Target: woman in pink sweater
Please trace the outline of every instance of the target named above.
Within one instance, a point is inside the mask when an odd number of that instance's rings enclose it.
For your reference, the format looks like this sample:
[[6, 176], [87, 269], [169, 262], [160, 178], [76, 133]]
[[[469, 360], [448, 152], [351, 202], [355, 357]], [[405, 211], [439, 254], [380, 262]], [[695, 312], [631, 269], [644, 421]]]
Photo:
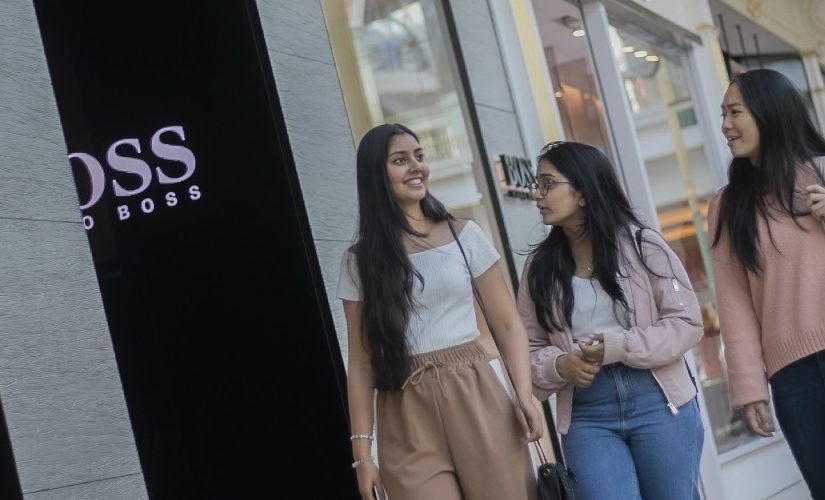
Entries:
[[813, 126], [800, 94], [789, 80], [776, 71], [760, 69], [737, 75], [727, 90], [722, 104], [723, 130], [733, 157], [729, 170], [729, 184], [710, 202], [709, 221], [721, 331], [724, 341], [732, 406], [743, 408], [748, 427], [759, 436], [771, 436], [774, 430], [768, 406], [770, 382], [777, 419], [814, 498], [825, 499], [825, 324], [825, 157], [825, 140]]

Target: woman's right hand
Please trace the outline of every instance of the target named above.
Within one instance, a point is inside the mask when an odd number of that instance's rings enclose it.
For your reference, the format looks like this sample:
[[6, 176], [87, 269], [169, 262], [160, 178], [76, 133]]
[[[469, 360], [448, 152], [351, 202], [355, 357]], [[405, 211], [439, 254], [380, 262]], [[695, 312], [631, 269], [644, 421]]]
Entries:
[[763, 437], [771, 437], [775, 429], [772, 420], [767, 403], [764, 400], [746, 404], [743, 408], [744, 417], [749, 428], [756, 434]]
[[[358, 486], [362, 500], [386, 500], [386, 495], [377, 465], [371, 460], [366, 460], [356, 467]], [[377, 498], [374, 492], [377, 492]]]
[[600, 365], [585, 360], [582, 354], [578, 352], [561, 355], [556, 361], [556, 368], [559, 374], [564, 380], [578, 388], [583, 389], [589, 387], [595, 376], [600, 371]]
[[814, 216], [825, 223], [825, 187], [814, 184], [806, 187], [807, 192], [809, 193], [807, 203], [808, 208], [809, 208]]

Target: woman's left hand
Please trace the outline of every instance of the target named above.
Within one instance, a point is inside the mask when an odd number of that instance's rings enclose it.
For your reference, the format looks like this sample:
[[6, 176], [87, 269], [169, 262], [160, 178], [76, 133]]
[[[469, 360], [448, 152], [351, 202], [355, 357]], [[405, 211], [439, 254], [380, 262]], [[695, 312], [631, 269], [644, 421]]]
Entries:
[[542, 413], [535, 404], [532, 394], [528, 394], [520, 396], [523, 406], [522, 411], [518, 412], [519, 416], [518, 420], [522, 427], [524, 434], [522, 441], [524, 444], [539, 440], [543, 435], [543, 420]]
[[578, 344], [582, 352], [583, 357], [586, 361], [599, 366], [603, 364], [604, 358], [604, 335], [599, 333], [589, 335], [590, 341], [586, 343], [578, 340]]
[[806, 187], [807, 192], [809, 193], [807, 203], [807, 205], [813, 215], [821, 221], [825, 222], [825, 187], [814, 184]]

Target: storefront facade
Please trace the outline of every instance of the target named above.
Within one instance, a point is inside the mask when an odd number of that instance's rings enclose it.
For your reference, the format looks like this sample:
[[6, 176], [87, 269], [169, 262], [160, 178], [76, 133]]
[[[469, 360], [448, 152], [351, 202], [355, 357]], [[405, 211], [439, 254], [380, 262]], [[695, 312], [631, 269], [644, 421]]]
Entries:
[[[820, 7], [813, 2], [799, 2], [791, 9], [764, 6], [762, 21], [778, 16], [797, 31], [792, 39], [773, 22], [742, 35], [762, 46], [758, 59], [753, 50], [733, 51], [719, 17], [723, 10], [754, 9], [759, 2], [694, 2], [646, 1], [488, 0], [486, 7], [469, 14], [463, 2], [395, 2], [382, 2], [386, 17], [404, 21], [403, 11], [422, 6], [427, 22], [455, 32], [452, 42], [429, 38], [429, 48], [443, 43], [452, 54], [453, 76], [450, 87], [459, 95], [453, 117], [463, 113], [465, 136], [469, 138], [463, 171], [473, 170], [475, 182], [464, 183], [465, 198], [478, 200], [474, 209], [453, 201], [454, 193], [434, 182], [432, 190], [460, 214], [481, 219], [492, 238], [512, 251], [511, 273], [520, 274], [524, 251], [544, 235], [530, 201], [518, 196], [518, 182], [512, 182], [507, 166], [510, 157], [529, 159], [546, 142], [563, 138], [599, 145], [612, 156], [633, 204], [652, 226], [659, 228], [687, 267], [703, 309], [707, 335], [689, 355], [701, 385], [700, 401], [707, 434], [701, 469], [704, 498], [766, 498], [784, 491], [805, 490], [782, 436], [762, 440], [748, 433], [739, 411], [730, 407], [721, 338], [717, 319], [706, 220], [708, 201], [725, 182], [729, 153], [720, 132], [719, 103], [733, 71], [762, 66], [783, 71], [810, 99], [812, 116], [822, 122], [821, 58], [816, 48], [822, 37]], [[355, 142], [360, 136], [358, 117], [367, 115], [352, 108], [343, 61], [341, 40], [330, 36]], [[371, 69], [361, 60], [360, 78], [378, 81], [391, 63], [372, 61]], [[380, 85], [361, 82], [357, 92], [381, 96]], [[404, 114], [383, 115], [365, 122], [403, 121]], [[350, 21], [351, 33], [365, 32], [363, 20]], [[810, 19], [800, 32], [796, 20]], [[324, 4], [330, 34], [330, 7]]]
[[[755, 438], [745, 427], [740, 412], [729, 407], [723, 351], [716, 310], [706, 219], [708, 201], [725, 182], [730, 157], [720, 132], [719, 103], [732, 73], [756, 67], [771, 67], [791, 78], [809, 99], [811, 116], [821, 123], [821, 59], [816, 48], [824, 39], [815, 2], [794, 2], [791, 7], [759, 2], [684, 2], [607, 0], [578, 2], [539, 0], [521, 2], [513, 0], [514, 10], [523, 12], [519, 27], [525, 59], [542, 62], [530, 69], [540, 74], [532, 77], [534, 101], [545, 104], [545, 115], [559, 117], [556, 126], [545, 127], [547, 139], [566, 138], [600, 145], [616, 161], [632, 202], [663, 235], [684, 262], [703, 309], [706, 336], [690, 354], [701, 388], [699, 400], [707, 433], [701, 467], [704, 498], [768, 498], [783, 491], [806, 499], [807, 490], [780, 434], [770, 439]], [[795, 29], [794, 36], [779, 27]]]
[[[702, 470], [702, 492], [706, 499], [764, 499], [801, 481], [782, 436], [763, 441], [750, 436], [728, 402], [721, 341], [717, 322], [706, 223], [707, 200], [724, 184], [729, 155], [721, 135], [718, 109], [732, 63], [748, 67], [756, 56], [724, 42], [718, 14], [759, 26], [799, 55], [799, 64], [780, 58], [769, 61], [802, 75], [815, 114], [823, 125], [822, 45], [802, 46], [825, 31], [825, 13], [815, 0], [800, 0], [794, 19], [768, 3], [736, 1], [611, 0], [576, 2], [564, 0], [293, 0], [249, 2], [261, 51], [279, 109], [274, 124], [297, 205], [296, 225], [307, 242], [309, 285], [319, 308], [317, 330], [332, 339], [331, 385], [347, 357], [346, 326], [336, 288], [342, 252], [351, 244], [358, 228], [354, 147], [369, 127], [386, 122], [402, 122], [418, 133], [431, 161], [430, 189], [456, 214], [473, 218], [496, 244], [514, 287], [520, 276], [527, 249], [546, 235], [532, 201], [525, 197], [536, 152], [549, 140], [575, 140], [598, 145], [613, 158], [631, 200], [649, 224], [660, 229], [687, 266], [705, 315], [706, 336], [690, 356], [701, 386], [700, 400], [706, 433]], [[109, 307], [87, 222], [77, 208], [77, 196], [64, 147], [71, 135], [41, 30], [43, 25], [30, 1], [14, 0], [0, 7], [0, 30], [11, 43], [0, 51], [0, 87], [5, 92], [0, 123], [0, 151], [10, 169], [1, 173], [0, 227], [17, 246], [0, 249], [0, 267], [24, 283], [18, 291], [39, 298], [5, 302], [0, 315], [13, 319], [0, 358], [0, 390], [10, 439], [0, 463], [25, 498], [64, 498], [78, 491], [90, 497], [147, 497], [161, 472], [147, 465], [145, 435], [135, 417], [133, 390]], [[347, 430], [333, 427], [336, 453], [348, 454]], [[340, 427], [340, 399], [326, 409]], [[809, 39], [793, 27], [807, 17]], [[58, 333], [68, 317], [72, 343]], [[55, 284], [47, 291], [36, 286], [41, 275]], [[760, 3], [762, 15], [754, 18], [747, 8]], [[77, 302], [54, 308], [68, 296]], [[82, 204], [90, 193], [78, 188]], [[56, 392], [54, 379], [67, 383]]]
[[[725, 184], [729, 152], [720, 131], [719, 104], [730, 79], [732, 61], [745, 69], [759, 66], [729, 48], [719, 21], [720, 9], [737, 8], [722, 2], [515, 0], [488, 0], [482, 9], [462, 1], [423, 1], [415, 2], [348, 2], [322, 2], [354, 142], [370, 125], [395, 120], [426, 131], [425, 142], [459, 144], [452, 157], [434, 160], [432, 191], [457, 213], [478, 219], [508, 259], [510, 274], [519, 277], [528, 246], [542, 238], [546, 230], [538, 221], [531, 200], [524, 198], [519, 158], [528, 162], [544, 143], [562, 138], [596, 144], [611, 155], [634, 205], [651, 226], [658, 227], [685, 264], [703, 308], [707, 334], [689, 356], [701, 386], [699, 399], [707, 432], [702, 463], [703, 498], [767, 498], [784, 491], [806, 491], [781, 433], [772, 439], [759, 439], [748, 432], [739, 411], [730, 408], [722, 344], [716, 311], [706, 218], [709, 199]], [[822, 92], [819, 51], [786, 44], [787, 37], [773, 26], [756, 35], [764, 41], [760, 64], [782, 71], [810, 97], [810, 113], [821, 122]], [[807, 17], [813, 20], [804, 25], [808, 46], [821, 41], [819, 6], [805, 1], [796, 3], [787, 27]], [[434, 88], [449, 89], [448, 106], [442, 94], [429, 103], [398, 109], [406, 92], [424, 100]], [[793, 57], [775, 57], [778, 46]], [[338, 31], [343, 22], [349, 22], [345, 37]], [[412, 55], [416, 43], [424, 54]], [[396, 33], [384, 24], [399, 27]], [[413, 85], [405, 89], [398, 81]], [[451, 138], [460, 129], [459, 140]]]

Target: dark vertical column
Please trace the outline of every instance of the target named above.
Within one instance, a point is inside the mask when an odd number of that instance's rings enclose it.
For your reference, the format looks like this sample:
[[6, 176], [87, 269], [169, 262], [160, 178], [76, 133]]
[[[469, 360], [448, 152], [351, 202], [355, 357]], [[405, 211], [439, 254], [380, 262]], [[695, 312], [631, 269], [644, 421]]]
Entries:
[[77, 1], [35, 0], [48, 60], [78, 194], [146, 482], [151, 498], [356, 498], [345, 409], [344, 370], [324, 292], [274, 83], [253, 1], [148, 1], [127, 4], [100, 0]]
[[0, 498], [10, 500], [15, 500], [23, 498], [12, 447], [8, 432], [4, 412], [0, 404]]

